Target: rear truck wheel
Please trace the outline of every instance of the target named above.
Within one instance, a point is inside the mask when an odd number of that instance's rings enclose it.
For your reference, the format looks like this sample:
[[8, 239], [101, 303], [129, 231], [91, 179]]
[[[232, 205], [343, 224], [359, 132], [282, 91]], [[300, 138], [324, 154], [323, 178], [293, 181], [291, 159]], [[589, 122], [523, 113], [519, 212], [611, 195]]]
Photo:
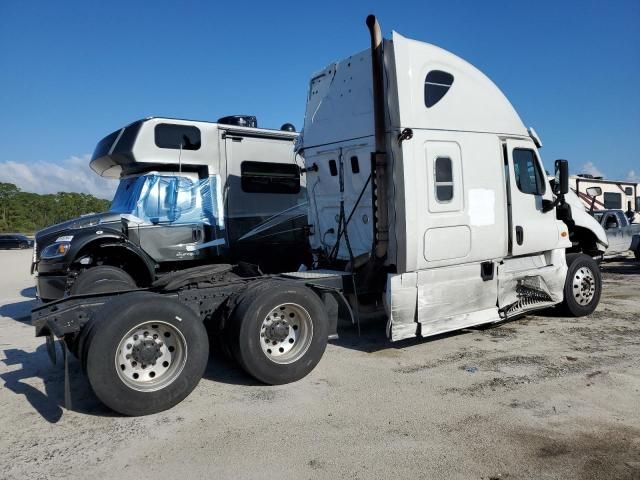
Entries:
[[108, 407], [121, 414], [135, 416], [151, 414], [171, 408], [188, 396], [199, 382], [207, 365], [209, 349], [207, 333], [203, 323], [193, 311], [176, 300], [147, 292], [135, 292], [118, 297], [105, 304], [97, 313], [81, 347], [90, 384], [97, 397]]
[[590, 315], [596, 308], [600, 299], [602, 287], [602, 282], [600, 270], [597, 263], [590, 257], [586, 255], [577, 253], [571, 253], [566, 256], [568, 268], [564, 289], [564, 299], [561, 305], [561, 309], [565, 314], [576, 317]]
[[104, 265], [100, 265], [88, 269], [81, 272], [75, 279], [70, 290], [71, 295], [95, 293], [102, 293], [135, 289], [137, 286], [134, 280], [128, 273], [121, 269], [116, 267]]
[[304, 377], [313, 370], [320, 360], [326, 348], [328, 337], [328, 319], [322, 302], [314, 292], [303, 286], [273, 281], [262, 283], [250, 288], [240, 297], [231, 318], [230, 333], [233, 355], [246, 372], [264, 383], [273, 385], [294, 382]]

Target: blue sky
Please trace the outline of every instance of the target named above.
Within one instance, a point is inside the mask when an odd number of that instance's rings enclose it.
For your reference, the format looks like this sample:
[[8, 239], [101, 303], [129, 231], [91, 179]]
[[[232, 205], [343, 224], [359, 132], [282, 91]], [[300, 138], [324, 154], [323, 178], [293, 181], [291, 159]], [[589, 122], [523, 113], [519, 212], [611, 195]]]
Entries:
[[243, 113], [256, 114], [261, 126], [276, 128], [288, 120], [301, 128], [309, 76], [332, 61], [368, 47], [368, 35], [363, 21], [368, 13], [377, 14], [387, 37], [393, 29], [407, 36], [432, 43], [456, 53], [484, 71], [508, 96], [528, 126], [534, 126], [544, 141], [543, 156], [549, 168], [556, 157], [569, 159], [574, 173], [588, 169], [614, 179], [640, 175], [640, 1], [517, 1], [313, 2], [114, 1], [23, 1], [0, 1], [0, 181], [16, 181], [24, 190], [47, 191], [70, 189], [108, 194], [109, 189], [84, 166], [98, 139], [126, 123], [150, 115], [212, 120], [226, 114]]

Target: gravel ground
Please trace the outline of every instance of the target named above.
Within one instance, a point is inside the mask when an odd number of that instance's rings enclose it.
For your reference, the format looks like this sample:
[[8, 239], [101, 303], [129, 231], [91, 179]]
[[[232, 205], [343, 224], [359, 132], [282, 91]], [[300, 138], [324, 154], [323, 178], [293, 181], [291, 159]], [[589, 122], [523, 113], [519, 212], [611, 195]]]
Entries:
[[34, 293], [29, 251], [0, 251], [0, 479], [40, 478], [234, 478], [334, 478], [589, 479], [640, 478], [640, 265], [629, 258], [603, 263], [604, 293], [599, 309], [588, 318], [570, 319], [547, 314], [431, 339], [391, 344], [384, 339], [383, 325], [364, 325], [360, 337], [353, 327], [341, 330], [341, 339], [330, 344], [321, 363], [308, 377], [294, 384], [274, 387], [259, 385], [235, 366], [212, 359], [203, 380], [189, 398], [170, 411], [142, 418], [116, 416], [97, 401], [74, 359], [71, 366], [74, 412], [63, 409], [63, 374], [60, 366], [50, 365], [42, 340], [34, 338], [28, 315]]

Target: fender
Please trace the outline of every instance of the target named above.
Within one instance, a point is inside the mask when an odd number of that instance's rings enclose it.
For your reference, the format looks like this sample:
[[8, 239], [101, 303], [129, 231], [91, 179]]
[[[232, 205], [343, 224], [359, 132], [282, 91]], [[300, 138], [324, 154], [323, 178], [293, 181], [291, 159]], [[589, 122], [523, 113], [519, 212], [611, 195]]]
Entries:
[[571, 206], [573, 220], [576, 226], [581, 227], [592, 232], [596, 238], [598, 244], [602, 246], [602, 251], [605, 251], [609, 243], [604, 229], [597, 220], [596, 220], [586, 211], [582, 202], [571, 189], [565, 197], [566, 202]]
[[138, 246], [133, 243], [120, 231], [113, 228], [106, 227], [102, 228], [94, 227], [80, 232], [74, 231], [74, 237], [71, 243], [71, 247], [67, 257], [68, 258], [67, 265], [70, 265], [80, 259], [87, 247], [93, 245], [99, 248], [115, 247], [119, 248], [123, 248], [142, 260], [148, 272], [149, 278], [152, 282], [155, 276], [155, 262]]
[[104, 239], [112, 241], [121, 241], [125, 239], [121, 231], [105, 226], [92, 226], [92, 227], [80, 229], [68, 229], [56, 232], [54, 239], [44, 246], [48, 246], [59, 238], [63, 237], [70, 242], [70, 249], [64, 257], [48, 259], [46, 258], [39, 258], [37, 266], [39, 272], [49, 274], [60, 274], [65, 273], [73, 262], [77, 260], [79, 254], [85, 246], [94, 241]]
[[138, 246], [126, 238], [120, 242], [112, 242], [100, 243], [98, 247], [102, 248], [115, 247], [119, 248], [123, 248], [131, 253], [135, 255], [142, 260], [148, 271], [150, 280], [153, 281], [155, 277], [155, 270], [157, 265], [151, 257], [143, 250]]

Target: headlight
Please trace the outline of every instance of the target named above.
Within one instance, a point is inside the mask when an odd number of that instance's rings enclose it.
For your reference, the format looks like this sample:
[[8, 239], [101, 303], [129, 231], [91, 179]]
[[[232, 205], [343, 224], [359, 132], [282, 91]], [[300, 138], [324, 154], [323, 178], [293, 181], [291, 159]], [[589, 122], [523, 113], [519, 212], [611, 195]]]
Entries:
[[72, 245], [68, 242], [55, 242], [42, 250], [41, 257], [43, 259], [49, 259], [64, 257], [69, 250]]

